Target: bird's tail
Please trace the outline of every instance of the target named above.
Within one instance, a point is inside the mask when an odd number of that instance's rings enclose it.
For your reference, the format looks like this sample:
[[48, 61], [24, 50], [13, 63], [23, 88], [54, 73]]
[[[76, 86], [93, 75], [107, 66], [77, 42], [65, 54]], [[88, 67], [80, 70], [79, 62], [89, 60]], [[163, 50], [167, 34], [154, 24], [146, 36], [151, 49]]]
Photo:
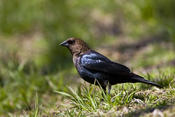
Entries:
[[132, 73], [131, 72], [132, 76], [132, 79], [135, 79], [136, 82], [140, 82], [148, 84], [161, 88], [164, 88], [162, 86], [154, 82], [147, 80], [140, 76], [136, 74]]

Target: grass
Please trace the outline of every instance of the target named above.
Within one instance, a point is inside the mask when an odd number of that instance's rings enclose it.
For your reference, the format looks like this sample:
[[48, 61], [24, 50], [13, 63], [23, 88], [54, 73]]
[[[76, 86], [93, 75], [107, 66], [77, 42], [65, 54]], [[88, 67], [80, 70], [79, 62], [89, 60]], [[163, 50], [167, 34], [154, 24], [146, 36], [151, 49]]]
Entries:
[[[76, 70], [72, 67], [62, 70], [48, 74], [42, 72], [31, 63], [18, 63], [18, 60], [14, 59], [10, 63], [7, 59], [3, 59], [0, 63], [1, 67], [0, 72], [0, 116], [33, 116], [37, 117], [44, 116], [66, 116], [71, 117], [76, 116], [78, 117], [95, 116], [152, 116], [156, 114], [162, 114], [168, 116], [174, 116], [175, 102], [175, 69], [173, 64], [170, 64], [175, 57], [173, 53], [175, 49], [171, 48], [167, 48], [157, 44], [153, 44], [152, 46], [147, 46], [138, 50], [136, 54], [126, 61], [126, 63], [132, 63], [131, 68], [147, 79], [158, 83], [165, 88], [160, 89], [153, 87], [149, 85], [139, 83], [133, 84], [129, 83], [123, 84], [119, 84], [112, 87], [111, 95], [105, 95], [101, 88], [87, 83], [82, 82], [78, 76]], [[143, 51], [146, 47], [151, 49], [145, 49], [148, 51]]]
[[[8, 116], [12, 117], [17, 116], [36, 117], [51, 116], [82, 116], [80, 117], [92, 116], [157, 116], [155, 115], [175, 116], [174, 92], [175, 76], [175, 53], [174, 55], [175, 48], [173, 43], [175, 38], [174, 23], [174, 8], [173, 0], [166, 1], [162, 0], [156, 3], [150, 0], [146, 1], [128, 1], [114, 0], [110, 1], [92, 0], [88, 1], [76, 0], [63, 0], [65, 1], [57, 0], [52, 1], [46, 0], [24, 0], [19, 2], [19, 0], [1, 0], [0, 3], [0, 90], [0, 116], [4, 117]], [[71, 57], [67, 50], [59, 47], [58, 43], [62, 42], [64, 39], [72, 36], [79, 37], [86, 40], [91, 46], [98, 47], [98, 50], [113, 60], [118, 61], [130, 67], [134, 71], [148, 79], [160, 84], [165, 87], [161, 89], [142, 84], [119, 84], [114, 86], [110, 95], [105, 95], [99, 87], [83, 83], [72, 64]], [[145, 38], [149, 35], [151, 37]]]
[[[58, 112], [57, 115], [60, 116], [73, 116], [71, 115], [78, 116], [116, 116], [126, 114], [124, 115], [130, 116], [134, 115], [135, 112], [142, 109], [146, 112], [147, 108], [151, 108], [155, 109], [156, 108], [175, 104], [175, 90], [174, 92], [175, 85], [171, 82], [175, 82], [174, 80], [174, 76], [170, 76], [172, 77], [162, 77], [160, 78], [164, 84], [162, 84], [166, 87], [162, 89], [159, 89], [155, 87], [146, 86], [143, 84], [121, 84], [114, 86], [111, 95], [107, 95], [109, 94], [103, 96], [104, 92], [99, 88], [96, 88], [98, 87], [92, 85], [88, 86], [87, 84], [82, 84], [76, 91], [72, 88], [68, 88], [68, 92], [61, 92], [57, 91], [58, 94], [63, 96], [70, 101], [70, 105], [64, 105], [62, 106], [68, 110]], [[169, 73], [173, 75], [175, 74], [171, 73]], [[168, 86], [165, 84], [169, 84]]]

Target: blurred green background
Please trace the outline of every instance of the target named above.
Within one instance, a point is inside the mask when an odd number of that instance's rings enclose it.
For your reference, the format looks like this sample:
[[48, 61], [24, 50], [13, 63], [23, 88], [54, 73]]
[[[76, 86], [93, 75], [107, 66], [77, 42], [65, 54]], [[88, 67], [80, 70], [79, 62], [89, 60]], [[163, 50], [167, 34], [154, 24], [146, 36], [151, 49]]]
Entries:
[[[33, 110], [36, 93], [39, 97], [42, 104], [50, 105], [56, 101], [56, 95], [52, 92], [55, 90], [66, 90], [64, 86], [66, 84], [70, 84], [74, 80], [67, 78], [73, 75], [75, 78], [76, 71], [71, 67], [73, 67], [70, 54], [66, 49], [59, 46], [59, 43], [70, 37], [78, 37], [83, 39], [93, 48], [110, 44], [123, 37], [130, 37], [127, 41], [134, 40], [141, 40], [145, 37], [153, 37], [153, 41], [155, 35], [159, 37], [164, 41], [170, 43], [175, 43], [175, 0], [160, 0], [158, 1], [148, 0], [82, 0], [8, 0], [0, 0], [0, 114], [9, 113], [19, 113], [23, 110]], [[49, 96], [49, 102], [43, 101], [48, 99]], [[159, 45], [159, 40], [155, 40]], [[160, 53], [159, 49], [155, 52]]]

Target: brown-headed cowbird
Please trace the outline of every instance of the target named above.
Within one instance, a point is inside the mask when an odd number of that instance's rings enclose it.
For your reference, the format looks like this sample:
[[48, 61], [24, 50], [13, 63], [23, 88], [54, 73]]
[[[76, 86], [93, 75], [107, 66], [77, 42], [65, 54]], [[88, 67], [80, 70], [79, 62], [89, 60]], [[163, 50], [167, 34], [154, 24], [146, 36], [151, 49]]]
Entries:
[[67, 47], [70, 51], [73, 57], [73, 62], [78, 72], [83, 79], [88, 82], [92, 84], [101, 85], [101, 86], [106, 93], [106, 88], [108, 85], [108, 93], [110, 93], [111, 85], [114, 85], [118, 83], [134, 83], [139, 82], [149, 84], [154, 86], [161, 87], [161, 86], [156, 83], [150, 81], [145, 79], [142, 77], [136, 74], [131, 72], [129, 68], [125, 66], [118, 63], [112, 61], [103, 55], [95, 51], [90, 49], [86, 43], [80, 39], [74, 38], [70, 38], [59, 44], [62, 46], [63, 46]]

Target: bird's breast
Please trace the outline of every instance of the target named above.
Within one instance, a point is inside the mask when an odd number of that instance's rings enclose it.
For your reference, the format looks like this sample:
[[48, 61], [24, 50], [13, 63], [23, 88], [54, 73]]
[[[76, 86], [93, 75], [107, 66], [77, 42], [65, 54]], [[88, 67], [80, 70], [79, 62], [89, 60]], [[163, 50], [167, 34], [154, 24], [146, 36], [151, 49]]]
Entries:
[[75, 65], [78, 72], [81, 78], [82, 78], [86, 81], [90, 83], [94, 84], [94, 83], [96, 80], [101, 81], [105, 80], [104, 79], [104, 77], [105, 75], [101, 73], [87, 69], [81, 64], [81, 58], [78, 58], [76, 61], [76, 65]]

